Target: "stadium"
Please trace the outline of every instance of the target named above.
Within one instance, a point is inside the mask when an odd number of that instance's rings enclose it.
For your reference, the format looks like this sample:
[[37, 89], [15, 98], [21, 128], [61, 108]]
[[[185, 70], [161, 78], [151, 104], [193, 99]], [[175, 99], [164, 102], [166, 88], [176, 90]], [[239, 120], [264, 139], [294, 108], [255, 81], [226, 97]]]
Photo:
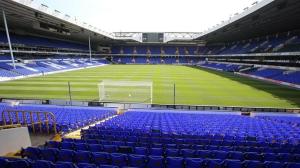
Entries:
[[[300, 0], [264, 0], [256, 1], [238, 13], [208, 29], [182, 32], [152, 31], [122, 31], [108, 32], [82, 21], [61, 11], [51, 8], [37, 0], [0, 0], [0, 168], [197, 168], [300, 168]], [[84, 6], [87, 1], [79, 3]]]

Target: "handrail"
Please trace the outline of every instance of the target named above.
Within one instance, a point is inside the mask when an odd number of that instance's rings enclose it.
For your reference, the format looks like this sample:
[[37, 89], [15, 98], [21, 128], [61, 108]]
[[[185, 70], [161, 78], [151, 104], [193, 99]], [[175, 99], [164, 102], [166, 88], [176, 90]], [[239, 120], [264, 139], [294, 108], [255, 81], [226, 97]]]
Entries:
[[[57, 130], [56, 121], [55, 115], [51, 112], [34, 111], [18, 110], [6, 110], [2, 111], [2, 118], [3, 124], [0, 128], [5, 128], [21, 126], [27, 126], [25, 127], [31, 126], [32, 128], [33, 133], [35, 133], [37, 129], [36, 126], [37, 125], [38, 125], [38, 129], [41, 133], [42, 131], [42, 125], [45, 124], [47, 131], [48, 134], [50, 134], [50, 130], [49, 123], [52, 123], [54, 133], [57, 134]], [[30, 120], [28, 124], [27, 119], [27, 118], [28, 114]], [[45, 118], [41, 119], [41, 115], [45, 116], [43, 117]], [[13, 119], [12, 115], [15, 115], [14, 119]], [[8, 124], [7, 122], [7, 118], [9, 122]], [[38, 120], [33, 120], [36, 118]], [[21, 115], [21, 117], [18, 116]]]

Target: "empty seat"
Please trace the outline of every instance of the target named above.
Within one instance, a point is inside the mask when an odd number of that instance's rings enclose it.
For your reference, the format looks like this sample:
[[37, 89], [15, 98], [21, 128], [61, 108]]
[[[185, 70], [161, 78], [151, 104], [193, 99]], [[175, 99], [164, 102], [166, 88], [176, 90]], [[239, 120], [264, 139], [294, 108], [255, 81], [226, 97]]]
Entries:
[[91, 153], [88, 151], [79, 151], [75, 152], [75, 154], [74, 158], [75, 162], [80, 163], [90, 163], [91, 159]]
[[148, 155], [148, 153], [147, 148], [143, 147], [135, 147], [134, 152], [135, 154], [142, 155]]
[[103, 146], [99, 144], [89, 144], [88, 147], [89, 145], [89, 150], [92, 152], [101, 152], [103, 150]]
[[74, 147], [77, 151], [81, 150], [82, 151], [87, 151], [88, 150], [88, 146], [84, 143], [76, 143], [75, 142]]
[[228, 152], [222, 151], [213, 151], [212, 154], [215, 159], [226, 159], [228, 155]]
[[262, 162], [253, 160], [245, 160], [243, 163], [243, 164], [245, 167], [246, 168], [263, 168], [264, 166], [264, 164]]
[[57, 168], [77, 168], [73, 163], [69, 162], [58, 162], [54, 164], [54, 167]]
[[179, 149], [166, 149], [166, 156], [169, 157], [177, 157], [179, 154]]
[[291, 162], [287, 162], [286, 164], [286, 168], [299, 168], [300, 167], [300, 163]]
[[204, 166], [204, 164], [203, 159], [199, 158], [186, 158], [185, 161], [185, 168], [199, 168]]
[[98, 167], [94, 164], [86, 163], [81, 163], [77, 164], [77, 167], [80, 168], [96, 168]]
[[228, 152], [230, 153], [228, 154], [230, 158], [230, 159], [239, 160], [244, 160], [244, 157], [242, 152], [234, 151], [230, 151], [232, 152]]
[[30, 168], [30, 164], [25, 160], [15, 160], [11, 161], [8, 161], [7, 168]]
[[195, 154], [195, 150], [189, 149], [181, 149], [181, 153], [182, 157], [189, 157], [193, 158]]
[[99, 165], [104, 164], [108, 164], [110, 163], [109, 159], [110, 157], [109, 153], [105, 152], [93, 152], [92, 155], [92, 159], [95, 164]]
[[73, 162], [74, 152], [75, 151], [63, 149], [59, 151], [57, 156], [57, 160], [59, 161], [68, 162]]
[[74, 149], [73, 144], [74, 146], [74, 143], [68, 142], [62, 142], [60, 145], [61, 150], [62, 149], [66, 149], [73, 150]]
[[184, 164], [184, 159], [181, 157], [167, 157], [166, 160], [166, 167], [169, 168], [183, 168]]
[[157, 156], [162, 156], [163, 154], [163, 149], [161, 148], [151, 148], [150, 151], [150, 155]]
[[116, 153], [112, 153], [110, 156], [112, 165], [116, 165], [120, 167], [126, 166], [127, 164], [127, 155], [125, 154]]
[[198, 150], [197, 152], [197, 156], [203, 158], [210, 158], [211, 156], [211, 154], [209, 150]]
[[225, 160], [224, 161], [223, 166], [227, 168], [242, 168], [243, 167], [243, 163], [239, 160], [233, 160], [227, 159]]
[[263, 153], [262, 156], [264, 161], [277, 161], [277, 154], [271, 153]]
[[293, 162], [294, 160], [294, 159], [293, 155], [292, 155], [288, 153], [278, 153], [278, 155], [277, 159], [282, 162]]
[[47, 141], [45, 145], [46, 147], [51, 148], [60, 148], [60, 144], [62, 143], [55, 141]]
[[118, 150], [117, 146], [113, 145], [103, 145], [103, 150], [104, 152], [113, 153], [117, 152], [117, 148]]
[[267, 168], [284, 168], [285, 167], [284, 163], [271, 161], [268, 161], [264, 162], [264, 167]]
[[162, 156], [149, 156], [148, 159], [147, 166], [145, 167], [150, 168], [163, 168], [164, 166], [164, 161]]
[[218, 159], [204, 159], [204, 164], [205, 162], [206, 167], [211, 168], [221, 168], [222, 166], [222, 160]]
[[50, 161], [52, 162], [56, 162], [57, 157], [59, 152], [59, 150], [55, 148], [45, 148], [47, 149], [42, 149], [40, 150], [41, 154], [41, 158], [44, 160]]
[[31, 168], [53, 168], [53, 166], [54, 166], [52, 162], [44, 160], [38, 160], [34, 161], [31, 165]]
[[6, 168], [8, 166], [8, 162], [10, 162], [5, 158], [1, 158], [0, 156], [0, 162], [1, 168]]
[[130, 154], [128, 158], [129, 164], [129, 166], [138, 167], [145, 167], [146, 165], [146, 156], [142, 155], [138, 155], [132, 154], [131, 155]]
[[22, 157], [26, 157], [33, 160], [37, 160], [40, 159], [40, 152], [39, 148], [31, 147], [29, 147], [25, 149], [22, 149], [21, 154], [22, 152]]
[[259, 154], [255, 152], [248, 152], [244, 153], [244, 158], [247, 160], [260, 160], [258, 161], [262, 160], [262, 156]]

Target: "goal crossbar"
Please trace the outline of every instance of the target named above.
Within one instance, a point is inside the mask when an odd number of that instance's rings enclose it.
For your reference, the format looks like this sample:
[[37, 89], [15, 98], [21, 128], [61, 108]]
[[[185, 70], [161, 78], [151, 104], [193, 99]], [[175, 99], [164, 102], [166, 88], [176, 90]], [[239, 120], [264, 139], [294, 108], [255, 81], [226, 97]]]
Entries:
[[153, 97], [153, 82], [151, 81], [135, 81], [113, 80], [103, 80], [98, 84], [99, 92], [99, 101], [102, 102], [107, 102], [105, 101], [114, 102], [126, 102], [145, 103], [152, 103]]

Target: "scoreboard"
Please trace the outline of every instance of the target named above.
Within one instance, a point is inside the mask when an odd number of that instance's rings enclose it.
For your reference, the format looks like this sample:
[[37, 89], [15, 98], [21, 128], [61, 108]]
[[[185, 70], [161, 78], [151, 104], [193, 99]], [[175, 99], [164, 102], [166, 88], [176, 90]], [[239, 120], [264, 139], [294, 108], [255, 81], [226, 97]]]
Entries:
[[142, 36], [142, 41], [146, 43], [148, 42], [149, 43], [163, 43], [164, 41], [164, 33], [143, 33]]

